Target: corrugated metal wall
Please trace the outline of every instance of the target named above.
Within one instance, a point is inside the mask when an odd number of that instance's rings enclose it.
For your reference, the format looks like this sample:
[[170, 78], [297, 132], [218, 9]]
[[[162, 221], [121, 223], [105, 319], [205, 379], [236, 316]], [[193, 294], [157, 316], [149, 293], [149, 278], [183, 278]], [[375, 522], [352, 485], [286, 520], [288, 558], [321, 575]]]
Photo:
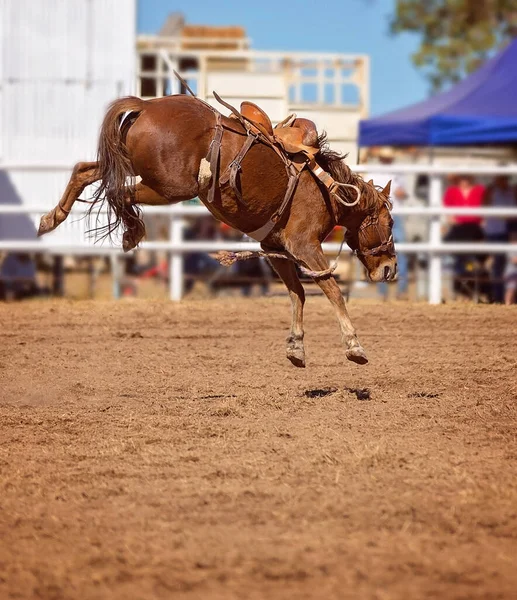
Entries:
[[[0, 163], [74, 163], [80, 160], [92, 160], [95, 155], [99, 127], [107, 104], [115, 98], [134, 92], [134, 80], [136, 0], [1, 0], [0, 5], [0, 126], [1, 130]], [[50, 208], [56, 203], [66, 184], [69, 173], [32, 171], [28, 169], [9, 173], [10, 182], [24, 204], [46, 204]], [[78, 227], [68, 225], [51, 234], [66, 240], [71, 235], [77, 242]], [[0, 201], [7, 202], [4, 189], [0, 186]]]

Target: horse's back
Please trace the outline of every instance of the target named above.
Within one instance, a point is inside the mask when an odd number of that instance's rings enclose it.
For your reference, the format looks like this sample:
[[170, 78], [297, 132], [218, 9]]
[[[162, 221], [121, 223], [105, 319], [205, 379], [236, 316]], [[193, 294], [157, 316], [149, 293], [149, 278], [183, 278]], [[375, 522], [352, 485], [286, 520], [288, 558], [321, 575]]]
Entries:
[[133, 138], [147, 131], [154, 131], [159, 130], [168, 132], [173, 131], [190, 130], [194, 136], [199, 130], [208, 129], [213, 125], [214, 113], [207, 105], [190, 96], [181, 94], [152, 99], [145, 102], [143, 109], [135, 123], [138, 127], [134, 127]]

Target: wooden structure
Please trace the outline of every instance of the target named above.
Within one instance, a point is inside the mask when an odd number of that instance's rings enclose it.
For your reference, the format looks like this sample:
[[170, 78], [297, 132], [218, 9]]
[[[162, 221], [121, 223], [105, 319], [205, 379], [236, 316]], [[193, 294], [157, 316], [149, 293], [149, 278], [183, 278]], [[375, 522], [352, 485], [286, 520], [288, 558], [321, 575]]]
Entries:
[[252, 49], [243, 27], [212, 27], [186, 24], [181, 16], [176, 14], [169, 17], [157, 36], [138, 36], [137, 41], [138, 63], [137, 94], [144, 98], [158, 97], [182, 91], [172, 72], [177, 69], [199, 97], [215, 106], [214, 90], [232, 105], [239, 105], [244, 100], [250, 100], [266, 111], [275, 125], [293, 111], [297, 116], [313, 120], [321, 131], [326, 130], [333, 149], [350, 154], [355, 159], [357, 151], [357, 122], [369, 114], [369, 61], [368, 56], [324, 53], [256, 51]]

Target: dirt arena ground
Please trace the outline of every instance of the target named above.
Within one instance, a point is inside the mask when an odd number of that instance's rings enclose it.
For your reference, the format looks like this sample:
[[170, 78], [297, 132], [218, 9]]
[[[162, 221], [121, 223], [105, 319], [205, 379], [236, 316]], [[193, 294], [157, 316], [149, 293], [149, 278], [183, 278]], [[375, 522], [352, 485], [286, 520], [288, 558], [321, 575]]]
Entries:
[[371, 362], [363, 368], [346, 361], [330, 306], [323, 298], [309, 298], [306, 313], [307, 369], [295, 369], [285, 358], [284, 342], [290, 317], [288, 299], [229, 299], [179, 304], [146, 301], [96, 302], [34, 302], [0, 307], [0, 597], [86, 600], [171, 598], [200, 599], [317, 599], [514, 599], [517, 587], [517, 307], [451, 306], [351, 303], [351, 313]]

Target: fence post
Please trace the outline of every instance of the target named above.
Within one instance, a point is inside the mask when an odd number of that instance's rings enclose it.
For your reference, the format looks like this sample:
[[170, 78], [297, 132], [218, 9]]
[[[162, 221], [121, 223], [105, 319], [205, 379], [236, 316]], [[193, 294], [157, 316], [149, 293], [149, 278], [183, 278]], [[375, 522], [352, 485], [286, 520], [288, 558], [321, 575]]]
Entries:
[[112, 290], [113, 298], [118, 300], [121, 296], [120, 273], [120, 261], [117, 253], [113, 252], [110, 254], [110, 258], [112, 277]]
[[[440, 304], [442, 299], [442, 257], [440, 253], [431, 251], [429, 254], [428, 297], [430, 304]], [[436, 174], [432, 174], [430, 180], [430, 207], [441, 207], [442, 203], [442, 183], [441, 176]], [[429, 239], [431, 246], [440, 246], [442, 242], [441, 235], [441, 216], [435, 215], [431, 217], [429, 232]]]
[[[170, 299], [173, 301], [179, 301], [182, 299], [184, 286], [183, 269], [183, 252], [172, 250], [169, 256], [169, 283]], [[184, 223], [181, 216], [176, 215], [172, 211], [170, 223], [170, 242], [175, 245], [181, 245], [183, 241], [183, 229]]]

